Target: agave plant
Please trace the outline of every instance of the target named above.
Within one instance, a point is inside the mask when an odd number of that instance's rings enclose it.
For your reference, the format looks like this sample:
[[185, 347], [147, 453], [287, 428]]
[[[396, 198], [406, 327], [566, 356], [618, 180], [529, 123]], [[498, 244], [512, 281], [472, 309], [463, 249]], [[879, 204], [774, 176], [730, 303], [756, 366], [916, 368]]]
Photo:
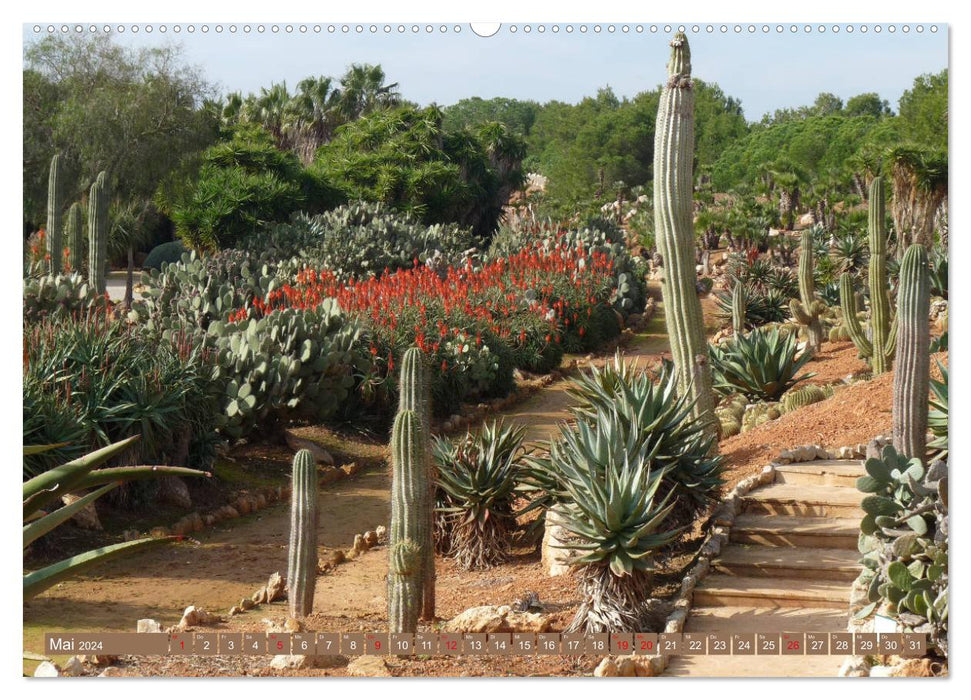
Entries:
[[811, 359], [811, 353], [798, 353], [798, 344], [795, 334], [781, 334], [777, 328], [768, 330], [758, 329], [747, 335], [738, 336], [725, 343], [709, 346], [715, 390], [724, 395], [742, 394], [752, 401], [776, 401], [795, 384], [815, 376], [815, 373], [797, 374]]
[[476, 434], [469, 433], [457, 445], [446, 439], [435, 438], [433, 453], [438, 472], [439, 503], [438, 526], [440, 540], [446, 543], [448, 555], [456, 559], [463, 568], [470, 570], [487, 569], [504, 561], [508, 547], [508, 535], [515, 526], [514, 500], [523, 465], [525, 426], [509, 426], [500, 421], [483, 426]]
[[645, 449], [653, 455], [654, 467], [664, 469], [666, 488], [687, 494], [696, 502], [705, 503], [723, 482], [720, 476], [723, 470], [721, 457], [711, 454], [715, 437], [706, 434], [700, 421], [693, 417], [689, 396], [679, 396], [672, 366], [669, 362], [663, 364], [656, 382], [645, 371], [637, 371], [636, 364], [624, 361], [617, 353], [612, 363], [601, 369], [594, 367], [579, 376], [567, 392], [576, 400], [572, 411], [581, 422], [593, 423], [611, 407], [616, 407], [617, 427], [624, 432], [625, 442], [631, 437], [643, 441]]
[[[23, 485], [23, 546], [25, 550], [33, 542], [65, 522], [95, 500], [123, 482], [167, 476], [209, 476], [208, 473], [186, 468], [158, 466], [138, 466], [94, 469], [129, 447], [139, 438], [135, 436], [100, 449], [29, 479]], [[177, 537], [147, 538], [111, 545], [83, 553], [23, 575], [23, 598], [27, 600], [68, 578], [79, 574], [91, 567], [109, 560], [178, 539]], [[54, 508], [64, 495], [92, 488], [97, 489], [68, 505]], [[43, 453], [55, 449], [58, 445], [24, 446], [24, 455]]]
[[[746, 328], [750, 330], [771, 323], [783, 323], [789, 318], [789, 297], [773, 289], [766, 292], [754, 291], [750, 288], [746, 298]], [[732, 317], [732, 298], [730, 293], [724, 292], [719, 292], [714, 295], [717, 307], [716, 316], [730, 324]]]
[[653, 585], [654, 555], [658, 549], [674, 540], [681, 529], [666, 529], [664, 524], [674, 505], [670, 492], [662, 499], [657, 498], [665, 470], [652, 468], [653, 454], [643, 442], [629, 437], [626, 445], [616, 431], [620, 416], [615, 409], [600, 409], [594, 423], [582, 422], [574, 428], [561, 426], [561, 440], [551, 442], [550, 458], [539, 466], [548, 482], [555, 484], [552, 494], [560, 512], [562, 526], [573, 536], [568, 548], [574, 553], [570, 561], [579, 573], [583, 601], [567, 631], [591, 633], [639, 631], [644, 627], [645, 602], [651, 595]]
[[836, 271], [840, 274], [844, 272], [856, 273], [865, 268], [868, 257], [868, 247], [862, 237], [854, 233], [847, 233], [837, 239], [834, 252], [834, 263]]
[[929, 449], [936, 451], [936, 458], [947, 461], [948, 455], [948, 420], [949, 416], [948, 403], [949, 394], [948, 387], [948, 368], [938, 363], [938, 367], [942, 380], [930, 379], [930, 386], [931, 390], [930, 409], [928, 416], [928, 426], [934, 437], [928, 444]]
[[929, 266], [929, 270], [932, 295], [942, 297], [948, 299], [948, 259], [945, 252], [938, 251], [930, 257]]

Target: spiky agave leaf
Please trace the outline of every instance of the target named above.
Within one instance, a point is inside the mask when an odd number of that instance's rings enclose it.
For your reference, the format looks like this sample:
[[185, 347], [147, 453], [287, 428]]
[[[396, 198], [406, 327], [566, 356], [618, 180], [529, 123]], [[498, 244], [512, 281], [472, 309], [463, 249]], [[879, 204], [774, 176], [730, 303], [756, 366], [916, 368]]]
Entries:
[[797, 376], [804, 365], [810, 361], [812, 354], [804, 352], [798, 355], [798, 342], [794, 334], [781, 335], [777, 328], [769, 330], [759, 329], [747, 335], [739, 336], [717, 346], [709, 346], [715, 390], [724, 395], [739, 393], [754, 401], [774, 401], [797, 383], [815, 376], [815, 373], [807, 373]]
[[941, 380], [931, 379], [930, 384], [931, 391], [930, 408], [928, 415], [928, 427], [935, 437], [928, 443], [928, 447], [937, 451], [937, 458], [947, 461], [948, 455], [948, 431], [949, 409], [948, 368], [937, 362], [938, 369], [941, 374]]

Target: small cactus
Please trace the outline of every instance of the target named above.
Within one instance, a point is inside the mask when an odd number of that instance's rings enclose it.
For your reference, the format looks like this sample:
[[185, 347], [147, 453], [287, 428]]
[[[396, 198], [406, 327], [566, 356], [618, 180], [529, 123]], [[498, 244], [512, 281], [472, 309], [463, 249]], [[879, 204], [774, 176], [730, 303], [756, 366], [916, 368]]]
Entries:
[[390, 549], [388, 584], [389, 588], [389, 630], [416, 630], [420, 611], [419, 606], [422, 596], [420, 581], [422, 563], [422, 555], [421, 548], [411, 540], [405, 539], [394, 544]]
[[302, 449], [293, 458], [292, 473], [291, 517], [287, 580], [290, 615], [295, 618], [305, 616], [312, 613], [317, 567], [318, 493], [318, 481], [315, 461], [310, 450]]
[[825, 304], [816, 298], [814, 283], [814, 262], [812, 236], [811, 229], [802, 232], [798, 274], [800, 300], [793, 299], [790, 303], [790, 311], [794, 319], [807, 329], [807, 347], [814, 353], [820, 352], [822, 340], [822, 327], [820, 318], [826, 310]]
[[73, 272], [80, 272], [83, 259], [83, 217], [80, 203], [74, 202], [68, 211], [65, 229], [69, 251], [69, 264]]
[[928, 426], [929, 364], [930, 331], [928, 322], [930, 299], [930, 287], [927, 251], [921, 244], [914, 244], [908, 248], [902, 260], [898, 294], [897, 355], [894, 368], [892, 421], [894, 447], [901, 454], [922, 460], [926, 460], [926, 439]]
[[747, 295], [745, 287], [741, 282], [737, 282], [733, 290], [732, 299], [732, 321], [733, 331], [735, 335], [741, 335], [744, 331], [746, 320], [746, 313]]
[[48, 196], [46, 234], [47, 253], [49, 258], [49, 271], [51, 275], [60, 274], [62, 267], [63, 249], [62, 210], [63, 206], [62, 193], [62, 172], [60, 166], [60, 154], [55, 154], [52, 158], [50, 166]]
[[108, 194], [105, 188], [101, 183], [102, 179], [100, 175], [98, 180], [91, 185], [88, 208], [89, 258], [88, 280], [93, 289], [99, 294], [104, 294], [106, 286], [105, 278], [107, 259], [108, 218]]
[[810, 384], [794, 389], [783, 396], [781, 403], [784, 412], [792, 411], [824, 400], [833, 395], [833, 391], [831, 387], [822, 387]]
[[851, 275], [845, 272], [840, 279], [840, 298], [846, 330], [857, 348], [861, 356], [868, 359], [875, 374], [880, 374], [890, 369], [894, 354], [897, 334], [897, 317], [891, 321], [889, 286], [886, 263], [885, 199], [882, 178], [878, 177], [872, 181], [869, 193], [869, 243], [870, 253], [868, 273], [870, 296], [870, 333], [865, 332], [859, 322], [856, 296]]

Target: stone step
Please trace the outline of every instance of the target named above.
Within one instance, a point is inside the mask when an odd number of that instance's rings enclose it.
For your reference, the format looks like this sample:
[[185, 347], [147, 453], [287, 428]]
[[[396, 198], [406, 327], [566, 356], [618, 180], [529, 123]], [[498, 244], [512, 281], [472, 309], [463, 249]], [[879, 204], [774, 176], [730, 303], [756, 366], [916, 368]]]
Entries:
[[811, 462], [797, 463], [776, 466], [776, 483], [810, 485], [841, 486], [855, 489], [857, 478], [866, 474], [862, 461], [844, 460], [819, 460]]
[[738, 544], [725, 548], [714, 564], [715, 572], [738, 577], [795, 579], [852, 582], [860, 573], [859, 555], [855, 550], [800, 547], [751, 546]]
[[862, 518], [863, 513], [860, 505], [864, 494], [853, 488], [834, 486], [820, 486], [779, 483], [774, 483], [767, 486], [754, 490], [742, 498], [742, 512], [752, 514], [760, 514], [839, 518], [855, 517]]
[[798, 579], [781, 579], [731, 576], [722, 574], [712, 574], [702, 580], [694, 591], [693, 606], [746, 606], [770, 608], [835, 608], [849, 605], [850, 587], [843, 582], [838, 582]]
[[[796, 632], [844, 632], [849, 618], [846, 607], [799, 609], [720, 606], [716, 607], [694, 607], [684, 625], [684, 632], [711, 632], [747, 634], [763, 632], [773, 633]], [[709, 655], [672, 657], [664, 676], [717, 677], [795, 677], [836, 676], [844, 655], [827, 655], [776, 656], [760, 659], [745, 655], [729, 656]]]
[[731, 530], [731, 542], [779, 547], [803, 547], [833, 549], [847, 549], [857, 552], [860, 518], [831, 518], [753, 515], [739, 514], [736, 518]]

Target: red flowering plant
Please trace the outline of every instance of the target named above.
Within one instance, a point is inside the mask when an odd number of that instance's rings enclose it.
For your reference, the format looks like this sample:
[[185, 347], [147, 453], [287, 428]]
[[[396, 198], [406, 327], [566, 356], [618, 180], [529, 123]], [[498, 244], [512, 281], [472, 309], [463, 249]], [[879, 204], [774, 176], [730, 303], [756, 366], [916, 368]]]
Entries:
[[394, 374], [396, 358], [414, 344], [430, 355], [434, 369], [433, 396], [439, 413], [455, 410], [461, 401], [504, 394], [511, 388], [513, 365], [524, 369], [545, 371], [558, 364], [564, 350], [590, 348], [612, 329], [620, 330], [610, 301], [614, 292], [613, 263], [608, 255], [571, 245], [546, 243], [529, 246], [515, 254], [475, 267], [470, 263], [440, 272], [416, 263], [413, 268], [342, 283], [330, 270], [303, 269], [290, 284], [284, 284], [235, 313], [230, 320], [258, 317], [286, 308], [313, 308], [328, 298], [336, 298], [341, 309], [360, 320], [369, 328], [370, 351], [374, 361], [371, 382], [388, 386], [387, 379]]

